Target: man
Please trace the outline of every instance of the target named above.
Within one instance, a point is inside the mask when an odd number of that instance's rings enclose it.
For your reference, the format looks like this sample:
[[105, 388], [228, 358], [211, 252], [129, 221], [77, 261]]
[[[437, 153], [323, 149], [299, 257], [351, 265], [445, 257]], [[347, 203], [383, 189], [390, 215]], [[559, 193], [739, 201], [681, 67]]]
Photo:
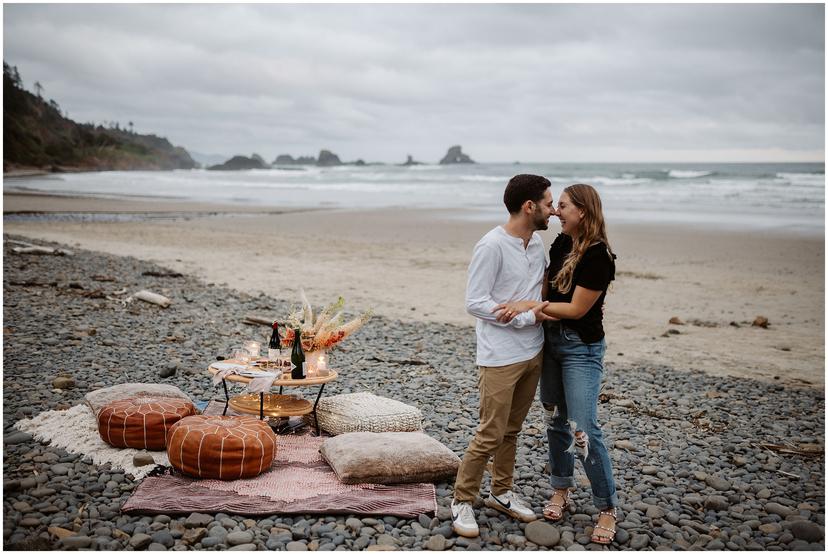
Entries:
[[485, 500], [486, 505], [523, 521], [531, 521], [536, 518], [532, 509], [524, 504], [511, 490], [515, 461], [517, 436], [533, 401], [541, 370], [544, 335], [539, 322], [545, 318], [541, 311], [545, 303], [504, 323], [498, 322], [494, 309], [498, 304], [513, 300], [542, 300], [542, 287], [546, 266], [545, 250], [542, 238], [534, 231], [547, 229], [549, 218], [554, 212], [549, 180], [540, 176], [522, 174], [514, 176], [509, 182], [504, 193], [504, 203], [509, 213], [508, 222], [487, 233], [476, 245], [468, 271], [466, 310], [476, 318], [477, 353], [476, 362], [479, 368], [480, 418], [479, 425], [458, 470], [452, 507], [453, 527], [458, 534], [467, 537], [477, 537], [479, 533], [472, 505], [477, 496], [488, 460], [493, 456], [491, 493]]

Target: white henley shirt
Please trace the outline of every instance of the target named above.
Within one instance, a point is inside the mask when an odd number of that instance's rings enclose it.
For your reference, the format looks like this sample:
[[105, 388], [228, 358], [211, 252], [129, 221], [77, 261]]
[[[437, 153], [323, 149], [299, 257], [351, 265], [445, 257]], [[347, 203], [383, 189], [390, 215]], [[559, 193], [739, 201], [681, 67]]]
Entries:
[[493, 310], [500, 303], [524, 300], [541, 301], [542, 284], [546, 267], [546, 259], [543, 242], [538, 233], [534, 233], [525, 249], [523, 239], [510, 235], [499, 225], [482, 237], [475, 247], [469, 267], [465, 303], [467, 312], [476, 318], [477, 355], [476, 360], [477, 366], [498, 367], [532, 359], [543, 348], [544, 336], [542, 326], [536, 324], [534, 313], [530, 311], [520, 314], [508, 323], [499, 323]]

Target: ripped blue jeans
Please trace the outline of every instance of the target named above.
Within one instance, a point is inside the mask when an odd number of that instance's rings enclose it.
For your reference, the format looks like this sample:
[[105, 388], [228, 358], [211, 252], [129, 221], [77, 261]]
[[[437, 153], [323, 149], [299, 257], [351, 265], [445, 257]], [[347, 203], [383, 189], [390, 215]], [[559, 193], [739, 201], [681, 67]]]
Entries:
[[603, 360], [606, 348], [605, 340], [589, 344], [583, 343], [575, 330], [565, 328], [557, 322], [545, 325], [545, 340], [543, 366], [540, 383], [540, 396], [545, 410], [552, 486], [561, 489], [575, 487], [574, 472], [575, 456], [579, 457], [591, 485], [594, 504], [599, 509], [607, 509], [618, 504], [610, 457], [604, 443], [603, 434], [597, 420], [597, 404], [604, 367]]

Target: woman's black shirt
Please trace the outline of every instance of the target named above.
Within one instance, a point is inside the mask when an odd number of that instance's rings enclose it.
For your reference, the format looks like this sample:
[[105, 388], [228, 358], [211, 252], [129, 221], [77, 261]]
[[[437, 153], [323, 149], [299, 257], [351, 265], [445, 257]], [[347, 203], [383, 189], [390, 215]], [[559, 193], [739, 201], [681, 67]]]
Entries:
[[588, 248], [574, 270], [572, 285], [567, 295], [559, 293], [553, 283], [573, 245], [571, 237], [561, 232], [550, 247], [549, 285], [547, 301], [570, 303], [577, 285], [595, 291], [602, 291], [601, 296], [581, 319], [564, 319], [560, 321], [564, 327], [575, 330], [583, 342], [588, 344], [600, 341], [605, 335], [602, 323], [602, 308], [608, 286], [615, 277], [615, 255], [610, 253], [604, 242], [596, 243]]

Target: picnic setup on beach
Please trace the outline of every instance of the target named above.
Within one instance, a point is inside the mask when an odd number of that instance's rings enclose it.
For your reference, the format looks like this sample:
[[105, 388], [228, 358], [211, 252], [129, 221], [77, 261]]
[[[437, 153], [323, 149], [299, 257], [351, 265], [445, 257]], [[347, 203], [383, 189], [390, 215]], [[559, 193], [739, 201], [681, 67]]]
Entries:
[[194, 399], [187, 392], [170, 384], [126, 382], [87, 392], [84, 403], [65, 410], [51, 410], [17, 422], [17, 429], [73, 453], [82, 453], [98, 464], [110, 464], [141, 481], [120, 509], [125, 514], [159, 514], [218, 513], [245, 515], [284, 514], [350, 514], [413, 517], [437, 511], [434, 482], [454, 478], [460, 459], [450, 449], [423, 432], [423, 415], [418, 408], [367, 391], [328, 395], [339, 374], [353, 368], [334, 366], [331, 350], [370, 320], [370, 312], [343, 323], [343, 298], [315, 313], [302, 291], [302, 309], [274, 322], [268, 344], [249, 339], [205, 368], [204, 379], [210, 379], [220, 398]]

